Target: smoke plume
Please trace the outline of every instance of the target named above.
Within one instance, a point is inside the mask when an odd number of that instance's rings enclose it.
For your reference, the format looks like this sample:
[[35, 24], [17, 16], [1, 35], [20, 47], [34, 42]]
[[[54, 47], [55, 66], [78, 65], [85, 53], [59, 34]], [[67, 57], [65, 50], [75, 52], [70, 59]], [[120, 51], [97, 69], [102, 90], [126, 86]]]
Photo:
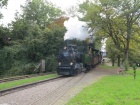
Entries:
[[65, 28], [66, 26], [67, 32], [65, 33], [64, 40], [71, 39], [84, 40], [89, 37], [87, 25], [85, 22], [79, 21], [77, 17], [72, 17], [74, 18], [69, 18], [69, 20], [64, 22], [64, 23]]

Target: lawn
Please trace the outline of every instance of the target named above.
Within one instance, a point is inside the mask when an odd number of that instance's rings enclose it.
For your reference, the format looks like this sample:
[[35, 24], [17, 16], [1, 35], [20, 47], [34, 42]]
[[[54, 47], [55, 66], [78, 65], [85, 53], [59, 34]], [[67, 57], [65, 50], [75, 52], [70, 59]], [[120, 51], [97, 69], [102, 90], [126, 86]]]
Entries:
[[125, 76], [123, 75], [107, 76], [103, 78], [97, 82], [90, 86], [85, 88], [84, 90], [75, 97], [69, 102], [68, 101], [67, 105], [139, 105], [140, 103], [140, 70], [137, 70], [137, 74], [136, 79], [135, 81], [133, 75], [133, 70], [129, 70]]
[[43, 76], [35, 77], [24, 79], [13, 81], [8, 82], [4, 83], [0, 83], [0, 90], [2, 90], [14, 87], [26, 84], [36, 82], [47, 79], [53, 78], [59, 76], [56, 74], [52, 74]]

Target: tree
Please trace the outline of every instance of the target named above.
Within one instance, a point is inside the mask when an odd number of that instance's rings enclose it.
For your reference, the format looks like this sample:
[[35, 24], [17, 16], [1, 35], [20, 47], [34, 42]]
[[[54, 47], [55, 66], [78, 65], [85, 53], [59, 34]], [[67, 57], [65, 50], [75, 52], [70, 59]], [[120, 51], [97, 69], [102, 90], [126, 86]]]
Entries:
[[[0, 27], [0, 47], [1, 49], [4, 45], [5, 44], [6, 44], [8, 40], [9, 39], [5, 36], [9, 34], [9, 29], [5, 27], [1, 26]], [[8, 0], [1, 0], [0, 3], [0, 9], [2, 9], [2, 8], [7, 6], [7, 4]], [[0, 20], [2, 17], [2, 13], [0, 11]]]
[[17, 18], [15, 22], [12, 22], [12, 33], [13, 35], [12, 36], [13, 40], [23, 40], [29, 35], [31, 26], [29, 23], [28, 24], [26, 20], [21, 18], [22, 19], [18, 18], [20, 19]]
[[[139, 24], [138, 20], [140, 16], [140, 1], [138, 0], [127, 0], [123, 1], [119, 0], [118, 1], [112, 0], [98, 0], [94, 3], [88, 1], [88, 0], [81, 5], [80, 6], [82, 11], [87, 11], [82, 13], [86, 14], [85, 15], [84, 20], [88, 21], [89, 22], [89, 26], [94, 30], [96, 29], [100, 30], [96, 32], [98, 32], [102, 31], [105, 33], [104, 36], [105, 37], [111, 37], [117, 49], [124, 53], [125, 61], [127, 65], [128, 63], [128, 54], [130, 42], [130, 40], [133, 34], [136, 33], [136, 30], [134, 30], [134, 26], [136, 25], [139, 26]], [[126, 66], [126, 71], [128, 68], [128, 66]], [[138, 31], [138, 28], [137, 29]]]
[[[2, 8], [7, 6], [7, 4], [8, 0], [0, 0], [0, 9], [2, 9]], [[2, 13], [0, 11], [0, 20], [2, 17]]]
[[46, 49], [50, 49], [48, 50], [50, 51], [47, 50], [47, 55], [49, 55], [53, 53], [55, 55], [57, 55], [59, 53], [60, 47], [61, 49], [64, 45], [64, 34], [66, 31], [67, 30], [63, 27], [61, 27], [55, 24], [52, 24], [50, 28], [46, 28], [44, 31], [44, 40], [46, 40], [45, 43], [46, 41], [45, 46], [46, 44]]
[[[122, 8], [120, 9], [122, 12], [119, 16], [125, 19], [125, 22], [124, 23], [126, 28], [125, 32], [126, 30], [125, 40], [126, 38], [126, 45], [124, 54], [125, 56], [125, 62], [128, 62], [128, 54], [130, 45], [130, 41], [132, 36], [136, 31], [134, 29], [134, 25], [138, 25], [139, 24], [138, 20], [140, 17], [140, 1], [138, 0], [126, 0], [128, 1], [124, 1], [120, 2], [123, 4], [120, 6]], [[125, 69], [128, 70], [128, 67]]]
[[30, 24], [35, 25], [33, 24], [38, 24], [39, 26], [40, 27], [44, 29], [45, 28], [52, 22], [62, 15], [62, 11], [50, 2], [49, 2], [46, 0], [32, 0], [31, 2], [29, 1], [28, 0], [25, 6], [22, 6], [23, 10], [23, 16], [27, 22], [28, 21]]
[[66, 10], [65, 13], [68, 17], [74, 17], [79, 15], [77, 15], [78, 13], [78, 6], [72, 6]]
[[51, 65], [56, 65], [56, 61], [57, 61], [56, 57], [59, 52], [59, 49], [63, 46], [64, 42], [63, 36], [66, 31], [65, 27], [63, 25], [64, 21], [68, 19], [64, 17], [60, 17], [62, 13], [60, 9], [55, 6], [51, 3], [46, 1], [47, 0], [32, 0], [32, 2], [28, 2], [30, 1], [28, 0], [25, 6], [23, 6], [23, 14], [20, 15], [18, 12], [15, 14], [15, 21], [12, 22], [11, 27], [6, 28], [0, 27], [0, 41], [3, 37], [8, 36], [10, 36], [11, 40], [11, 41], [7, 43], [0, 42], [1, 49], [0, 50], [0, 60], [1, 58], [0, 65], [0, 73], [13, 75], [28, 74], [37, 72], [38, 71], [33, 71], [37, 66], [41, 59], [48, 59], [46, 58], [53, 59], [53, 60], [51, 64], [48, 61], [48, 64], [50, 64], [50, 70], [52, 69], [51, 68], [54, 69], [54, 67], [52, 68]]
[[9, 41], [11, 40], [11, 36], [10, 31], [7, 27], [0, 26], [0, 49], [1, 49], [5, 46], [7, 46]]
[[[49, 53], [50, 52], [44, 47], [48, 47], [49, 46], [51, 41], [54, 40], [58, 41], [58, 43], [56, 42], [58, 44], [54, 44], [55, 41], [51, 43], [51, 44], [55, 46], [59, 45], [60, 40], [59, 42], [57, 39], [54, 38], [61, 37], [63, 34], [64, 36], [64, 29], [65, 31], [63, 24], [66, 19], [64, 18], [58, 18], [62, 13], [60, 9], [55, 6], [51, 3], [45, 0], [32, 0], [32, 2], [31, 2], [27, 0], [27, 2], [25, 6], [22, 6], [23, 11], [23, 15], [18, 15], [20, 14], [16, 13], [16, 21], [12, 23], [13, 27], [13, 32], [12, 30], [13, 36], [13, 37], [16, 41], [20, 41], [24, 47], [25, 45], [26, 47], [28, 56], [27, 58], [31, 60], [36, 62], [38, 61]], [[50, 45], [50, 47], [52, 50], [56, 50], [54, 53], [57, 51], [58, 47], [52, 47], [52, 49]], [[46, 32], [45, 30], [51, 30]], [[55, 26], [53, 25], [51, 24], [55, 24]], [[64, 37], [60, 38], [60, 39], [64, 39], [62, 38]], [[50, 39], [48, 38], [53, 37]], [[54, 52], [50, 51], [52, 53]], [[60, 32], [57, 31], [59, 30]], [[62, 30], [62, 34], [61, 32]], [[59, 36], [57, 36], [58, 34]], [[61, 41], [62, 44], [62, 40]], [[55, 32], [56, 31], [58, 32]]]
[[120, 51], [116, 48], [112, 40], [110, 39], [112, 38], [108, 38], [106, 44], [106, 49], [108, 53], [107, 52], [107, 57], [110, 58], [112, 65], [113, 67], [115, 64], [116, 59], [117, 61], [118, 55], [120, 55]]
[[140, 44], [140, 39], [138, 34], [134, 34], [133, 37], [130, 38], [132, 38], [130, 42], [129, 51], [129, 60], [131, 65], [134, 63], [139, 64], [140, 62], [139, 63], [140, 59], [140, 49], [139, 51], [140, 47], [140, 46], [139, 42]]
[[10, 69], [12, 67], [14, 60], [14, 51], [9, 47], [5, 47], [2, 49], [0, 49], [0, 60], [1, 58], [0, 63], [0, 75], [2, 75], [6, 73], [7, 73], [8, 69]]

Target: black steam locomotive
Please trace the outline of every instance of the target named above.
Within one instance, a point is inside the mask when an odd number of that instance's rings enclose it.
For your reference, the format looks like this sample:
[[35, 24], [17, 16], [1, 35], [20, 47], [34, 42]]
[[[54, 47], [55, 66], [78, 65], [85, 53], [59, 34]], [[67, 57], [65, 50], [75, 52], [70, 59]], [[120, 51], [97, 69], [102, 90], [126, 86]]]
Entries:
[[85, 45], [79, 46], [79, 45], [77, 46], [73, 44], [66, 44], [68, 45], [64, 47], [64, 49], [59, 52], [59, 56], [58, 58], [59, 64], [57, 68], [57, 71], [59, 75], [76, 75], [82, 72], [83, 71], [88, 71], [96, 65], [101, 62], [102, 56], [102, 52], [93, 48], [91, 45]]

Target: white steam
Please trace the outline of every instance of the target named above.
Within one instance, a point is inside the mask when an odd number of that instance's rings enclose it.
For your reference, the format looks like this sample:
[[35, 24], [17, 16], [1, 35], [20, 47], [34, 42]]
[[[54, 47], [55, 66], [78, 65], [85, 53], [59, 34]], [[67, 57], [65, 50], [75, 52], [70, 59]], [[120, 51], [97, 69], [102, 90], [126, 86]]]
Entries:
[[72, 17], [74, 18], [70, 18], [67, 22], [66, 20], [64, 23], [65, 28], [66, 26], [67, 32], [65, 33], [64, 40], [71, 39], [86, 40], [84, 39], [89, 38], [88, 30], [87, 25], [85, 22], [79, 21], [77, 17]]

